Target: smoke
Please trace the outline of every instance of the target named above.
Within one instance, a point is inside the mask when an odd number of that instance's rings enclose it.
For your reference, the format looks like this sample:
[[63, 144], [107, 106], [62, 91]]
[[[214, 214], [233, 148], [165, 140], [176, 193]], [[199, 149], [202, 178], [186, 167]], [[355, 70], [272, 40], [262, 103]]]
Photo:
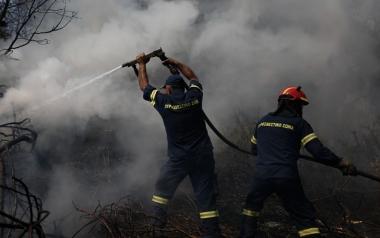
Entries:
[[[379, 117], [378, 97], [379, 53], [379, 35], [377, 14], [380, 9], [380, 3], [372, 0], [357, 1], [335, 0], [306, 1], [300, 0], [277, 1], [273, 0], [209, 1], [171, 1], [157, 0], [135, 1], [109, 0], [106, 5], [102, 0], [82, 0], [70, 2], [70, 8], [79, 12], [79, 17], [63, 30], [53, 34], [49, 45], [24, 47], [13, 53], [20, 61], [0, 61], [1, 82], [11, 86], [0, 103], [0, 112], [4, 120], [9, 120], [8, 114], [14, 110], [31, 118], [40, 136], [38, 147], [59, 155], [47, 159], [54, 164], [49, 183], [50, 189], [46, 199], [48, 209], [52, 210], [54, 219], [61, 216], [70, 208], [72, 200], [84, 202], [88, 199], [85, 192], [85, 179], [62, 165], [64, 160], [75, 154], [75, 138], [85, 133], [94, 117], [114, 124], [110, 126], [117, 136], [111, 140], [119, 145], [122, 151], [119, 159], [133, 162], [118, 169], [118, 174], [123, 174], [116, 184], [104, 184], [103, 198], [111, 200], [140, 187], [148, 187], [150, 191], [159, 167], [165, 157], [165, 135], [160, 117], [148, 103], [143, 101], [141, 93], [130, 69], [119, 70], [70, 95], [27, 115], [22, 113], [46, 102], [81, 84], [134, 58], [140, 52], [147, 52], [162, 47], [168, 55], [177, 58], [191, 66], [198, 75], [205, 88], [204, 109], [221, 129], [233, 128], [236, 113], [243, 113], [253, 118], [259, 113], [273, 110], [276, 105], [276, 97], [281, 88], [291, 85], [302, 85], [312, 103], [305, 109], [305, 116], [323, 138], [346, 138], [352, 132], [364, 126], [372, 126]], [[160, 86], [167, 74], [158, 59], [152, 59], [148, 66], [149, 78], [153, 85]], [[103, 135], [104, 131], [97, 131], [98, 135]]]

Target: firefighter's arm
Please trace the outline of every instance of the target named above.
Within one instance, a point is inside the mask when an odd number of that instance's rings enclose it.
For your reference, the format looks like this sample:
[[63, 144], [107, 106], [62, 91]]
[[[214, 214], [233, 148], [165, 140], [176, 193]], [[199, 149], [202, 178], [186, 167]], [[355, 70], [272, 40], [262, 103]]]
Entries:
[[313, 128], [312, 127], [306, 120], [302, 120], [302, 123], [300, 127], [301, 141], [302, 146], [306, 148], [308, 152], [312, 154], [315, 159], [323, 161], [326, 164], [333, 166], [337, 166], [339, 163], [341, 159], [337, 156], [331, 151], [322, 144], [317, 136], [314, 132]]
[[169, 64], [175, 66], [187, 79], [192, 80], [198, 80], [198, 78], [191, 68], [185, 64], [179, 61], [172, 58], [169, 58], [163, 62], [164, 66], [165, 64]]
[[336, 167], [340, 169], [344, 175], [355, 175], [357, 170], [355, 166], [353, 165], [351, 161], [344, 159], [341, 158], [336, 155], [330, 150], [322, 144], [318, 138], [316, 138], [311, 141], [305, 145], [305, 147], [313, 156], [315, 158], [318, 160], [323, 160], [324, 163], [331, 166]]
[[146, 58], [144, 53], [140, 54], [136, 57], [136, 58], [138, 65], [138, 78], [139, 86], [142, 91], [144, 91], [147, 86], [148, 86], [149, 82], [147, 73], [146, 68], [146, 63], [148, 63], [149, 59]]
[[333, 166], [338, 166], [342, 159], [337, 156], [330, 150], [322, 144], [318, 138], [315, 138], [306, 144], [305, 147], [310, 154], [312, 154], [314, 158], [318, 160], [322, 160], [327, 164]]
[[310, 124], [303, 119], [301, 129], [301, 142], [308, 152], [312, 154], [314, 158], [323, 162], [324, 164], [339, 168], [343, 173], [345, 175], [354, 175], [356, 172], [356, 168], [349, 160], [343, 159], [334, 154], [333, 152], [323, 145], [314, 132]]

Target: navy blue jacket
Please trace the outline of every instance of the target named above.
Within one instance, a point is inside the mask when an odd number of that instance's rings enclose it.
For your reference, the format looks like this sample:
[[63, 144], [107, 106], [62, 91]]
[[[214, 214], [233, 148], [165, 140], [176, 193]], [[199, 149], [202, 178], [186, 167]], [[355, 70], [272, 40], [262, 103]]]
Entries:
[[328, 149], [322, 145], [309, 123], [301, 117], [289, 111], [286, 110], [277, 114], [271, 113], [263, 117], [257, 124], [253, 135], [251, 139], [252, 149], [252, 153], [257, 154], [256, 167], [256, 176], [263, 178], [298, 178], [298, 172], [297, 161], [299, 157], [299, 152], [302, 145], [317, 159], [323, 160], [329, 164], [334, 165], [340, 162], [341, 159]]
[[208, 135], [202, 112], [202, 100], [203, 96], [202, 89], [202, 85], [196, 80], [190, 80], [190, 84], [189, 88], [185, 93], [180, 90], [175, 90], [171, 95], [159, 93], [159, 90], [150, 85], [145, 88], [143, 96], [145, 100], [149, 101], [160, 114], [163, 120], [167, 136], [168, 146], [168, 156], [183, 156], [199, 152], [203, 150], [212, 150], [212, 146], [211, 141]]

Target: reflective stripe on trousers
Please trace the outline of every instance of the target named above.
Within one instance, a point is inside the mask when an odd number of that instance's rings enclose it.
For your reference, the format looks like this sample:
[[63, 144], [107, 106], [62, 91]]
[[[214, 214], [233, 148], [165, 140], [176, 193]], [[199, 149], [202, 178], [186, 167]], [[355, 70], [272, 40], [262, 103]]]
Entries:
[[206, 219], [211, 218], [219, 217], [219, 214], [217, 210], [212, 210], [214, 211], [207, 211], [198, 213], [200, 214], [200, 218], [202, 219]]
[[167, 205], [169, 201], [168, 199], [155, 195], [153, 195], [152, 200], [152, 202], [159, 203], [157, 204]]
[[311, 227], [313, 228], [302, 229], [304, 230], [299, 230], [298, 233], [300, 237], [306, 237], [310, 235], [320, 234], [319, 228], [315, 227]]

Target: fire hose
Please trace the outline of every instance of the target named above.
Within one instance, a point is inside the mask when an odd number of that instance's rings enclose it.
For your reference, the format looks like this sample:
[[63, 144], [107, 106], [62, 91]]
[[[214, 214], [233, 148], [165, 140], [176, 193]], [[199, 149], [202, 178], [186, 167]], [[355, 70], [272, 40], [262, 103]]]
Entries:
[[[226, 144], [236, 150], [249, 155], [255, 155], [249, 151], [243, 149], [229, 140], [224, 136], [220, 132], [213, 124], [204, 112], [203, 111], [203, 116], [205, 121], [207, 124], [211, 129], [218, 137], [220, 139]], [[299, 154], [299, 158], [309, 161], [314, 162], [338, 169], [340, 168], [337, 166], [333, 166], [321, 160], [318, 160], [311, 156], [301, 154], [300, 156]], [[356, 170], [355, 174], [351, 175], [354, 176], [361, 176], [370, 179], [374, 181], [380, 182], [380, 177], [376, 176], [360, 170]]]
[[[250, 155], [255, 155], [247, 150], [241, 148], [237, 145], [225, 137], [214, 125], [202, 109], [202, 115], [206, 123], [219, 139], [221, 139], [225, 144], [238, 151]], [[153, 57], [158, 57], [162, 62], [168, 59], [161, 48], [154, 51], [144, 56], [148, 60]], [[299, 154], [299, 158], [309, 161], [314, 162], [338, 169], [340, 168], [337, 165], [333, 166], [329, 164], [322, 160], [318, 160], [311, 156]], [[380, 177], [373, 175], [363, 171], [357, 169], [355, 173], [350, 176], [361, 176], [380, 183]], [[137, 77], [138, 75], [138, 71], [136, 67], [137, 62], [138, 61], [134, 60], [123, 64], [122, 67], [132, 67]], [[163, 65], [168, 68], [172, 74], [179, 74], [178, 70], [173, 66], [168, 64]]]

